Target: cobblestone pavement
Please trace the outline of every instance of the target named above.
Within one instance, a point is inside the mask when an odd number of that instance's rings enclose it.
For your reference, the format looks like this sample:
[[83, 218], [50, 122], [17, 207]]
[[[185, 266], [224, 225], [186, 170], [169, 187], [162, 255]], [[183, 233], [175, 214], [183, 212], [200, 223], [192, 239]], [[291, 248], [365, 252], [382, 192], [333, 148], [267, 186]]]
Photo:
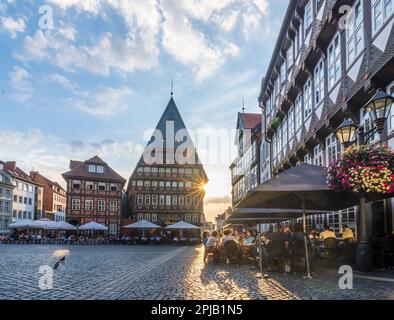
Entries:
[[[354, 290], [340, 290], [338, 286], [339, 274], [323, 272], [314, 279], [308, 280], [298, 275], [285, 275], [273, 274], [267, 279], [259, 279], [255, 277], [255, 272], [246, 265], [240, 266], [209, 264], [205, 266], [202, 261], [203, 247], [143, 246], [54, 246], [0, 245], [0, 299], [151, 299], [155, 300], [196, 299], [208, 300], [213, 299], [262, 299], [266, 300], [277, 299], [394, 299], [394, 283], [358, 279], [354, 279]], [[40, 277], [39, 268], [43, 265], [53, 265], [64, 253], [64, 249], [69, 251], [64, 263], [60, 263], [59, 268], [54, 270], [53, 290], [40, 290], [38, 285]]]

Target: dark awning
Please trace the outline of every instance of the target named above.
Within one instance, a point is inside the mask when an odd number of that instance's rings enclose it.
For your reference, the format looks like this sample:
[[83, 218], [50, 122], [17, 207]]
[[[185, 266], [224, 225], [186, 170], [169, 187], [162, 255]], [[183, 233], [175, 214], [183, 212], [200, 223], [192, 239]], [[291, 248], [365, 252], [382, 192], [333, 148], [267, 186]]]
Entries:
[[358, 194], [353, 192], [332, 190], [328, 188], [327, 181], [327, 168], [323, 167], [305, 164], [301, 164], [291, 168], [249, 191], [237, 206], [237, 208], [269, 208], [292, 209], [296, 208], [303, 209], [303, 201], [305, 201], [305, 209], [325, 211], [335, 211], [347, 208], [358, 204], [359, 200]]

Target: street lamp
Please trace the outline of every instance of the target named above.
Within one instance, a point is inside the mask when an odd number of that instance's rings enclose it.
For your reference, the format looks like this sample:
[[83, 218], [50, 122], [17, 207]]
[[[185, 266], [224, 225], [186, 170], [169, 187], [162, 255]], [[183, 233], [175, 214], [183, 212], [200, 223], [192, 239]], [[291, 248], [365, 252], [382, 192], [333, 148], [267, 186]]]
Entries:
[[384, 124], [388, 117], [391, 109], [391, 106], [394, 102], [394, 97], [386, 93], [379, 88], [377, 92], [366, 105], [364, 109], [369, 112], [372, 119], [376, 127], [377, 133], [382, 133], [384, 128]]
[[337, 138], [338, 141], [346, 148], [356, 142], [356, 135], [358, 128], [358, 126], [354, 125], [351, 119], [345, 119], [339, 127], [335, 130], [335, 134]]
[[[391, 96], [379, 89], [375, 95], [371, 99], [364, 107], [365, 110], [369, 112], [375, 127], [364, 133], [364, 127], [354, 125], [351, 119], [345, 119], [335, 132], [335, 134], [339, 142], [346, 148], [358, 141], [359, 145], [362, 145], [368, 142], [369, 140], [376, 132], [380, 134], [383, 132], [384, 126], [390, 112], [391, 107], [394, 102], [394, 97]], [[367, 231], [366, 198], [365, 194], [360, 194], [359, 213], [360, 228], [358, 234], [357, 258], [356, 259], [357, 269], [361, 271], [370, 271], [372, 268], [372, 258]], [[358, 134], [358, 139], [356, 139], [356, 134]]]

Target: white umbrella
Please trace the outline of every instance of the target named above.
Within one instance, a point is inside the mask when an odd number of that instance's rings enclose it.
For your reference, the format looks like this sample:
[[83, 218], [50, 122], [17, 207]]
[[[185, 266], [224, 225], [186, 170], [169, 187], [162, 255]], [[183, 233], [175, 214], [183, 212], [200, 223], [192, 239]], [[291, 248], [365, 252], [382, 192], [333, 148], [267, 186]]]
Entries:
[[143, 237], [145, 237], [145, 230], [148, 229], [156, 229], [161, 228], [161, 227], [146, 220], [142, 220], [140, 221], [123, 227], [123, 228], [128, 229], [142, 229], [143, 231]]
[[146, 220], [139, 221], [139, 222], [124, 226], [123, 228], [130, 229], [154, 229], [161, 228], [161, 227], [157, 225]]
[[64, 221], [57, 221], [59, 222], [55, 222], [50, 226], [45, 229], [49, 230], [77, 230], [77, 227], [74, 226]]
[[80, 230], [84, 230], [101, 231], [107, 231], [108, 229], [107, 227], [101, 224], [95, 223], [97, 222], [92, 221], [92, 222], [87, 223], [83, 225], [78, 228]]
[[50, 229], [55, 223], [55, 221], [53, 221], [46, 219], [41, 219], [43, 220], [38, 220], [34, 221], [34, 228], [41, 229]]
[[180, 230], [180, 235], [182, 238], [182, 230], [200, 230], [200, 227], [198, 227], [192, 224], [182, 221], [181, 221], [167, 227], [166, 228], [166, 229], [173, 230]]
[[38, 228], [42, 227], [35, 221], [31, 220], [18, 220], [17, 222], [9, 224], [8, 228], [9, 227], [11, 229], [19, 229], [34, 228]]
[[192, 224], [187, 223], [183, 221], [181, 221], [167, 227], [166, 228], [166, 229], [181, 230], [193, 230], [200, 229], [200, 227], [198, 227]]

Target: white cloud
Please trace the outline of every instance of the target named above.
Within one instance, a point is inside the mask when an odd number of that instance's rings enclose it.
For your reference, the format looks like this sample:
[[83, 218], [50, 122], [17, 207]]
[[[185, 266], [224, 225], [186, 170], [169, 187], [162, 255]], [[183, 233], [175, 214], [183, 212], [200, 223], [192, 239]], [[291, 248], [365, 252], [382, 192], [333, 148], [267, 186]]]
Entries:
[[239, 49], [239, 43], [230, 38], [229, 31], [233, 30], [240, 18], [242, 18], [245, 38], [248, 38], [256, 30], [263, 15], [267, 14], [268, 6], [268, 0], [190, 0], [186, 1], [164, 0], [150, 0], [133, 2], [118, 0], [50, 0], [49, 3], [55, 5], [64, 10], [74, 9], [79, 13], [84, 13], [108, 18], [105, 11], [110, 7], [122, 18], [127, 31], [125, 36], [116, 35], [110, 32], [103, 33], [93, 37], [87, 42], [77, 44], [78, 36], [74, 28], [65, 26], [61, 23], [61, 28], [50, 32], [37, 31], [35, 35], [24, 37], [24, 51], [14, 55], [22, 60], [48, 61], [69, 72], [73, 72], [77, 70], [85, 70], [93, 74], [108, 75], [113, 72], [126, 73], [131, 73], [137, 70], [149, 70], [159, 66], [160, 53], [163, 49], [181, 63], [191, 68], [196, 77], [200, 80], [211, 76], [232, 57], [238, 55]]
[[2, 28], [3, 29], [9, 34], [12, 39], [16, 38], [18, 33], [24, 33], [25, 31], [25, 22], [22, 18], [14, 19], [11, 17], [0, 17], [0, 20]]
[[23, 103], [27, 101], [30, 97], [33, 92], [33, 90], [31, 86], [30, 81], [31, 76], [25, 69], [18, 66], [14, 66], [13, 71], [9, 72], [9, 77], [10, 85], [13, 90], [11, 94], [11, 97], [19, 102]]
[[70, 103], [83, 111], [97, 116], [114, 115], [117, 113], [127, 109], [130, 103], [130, 99], [133, 94], [132, 90], [126, 87], [117, 88], [105, 87], [103, 86], [98, 88], [97, 92], [87, 92], [85, 97], [79, 97], [71, 99]]

